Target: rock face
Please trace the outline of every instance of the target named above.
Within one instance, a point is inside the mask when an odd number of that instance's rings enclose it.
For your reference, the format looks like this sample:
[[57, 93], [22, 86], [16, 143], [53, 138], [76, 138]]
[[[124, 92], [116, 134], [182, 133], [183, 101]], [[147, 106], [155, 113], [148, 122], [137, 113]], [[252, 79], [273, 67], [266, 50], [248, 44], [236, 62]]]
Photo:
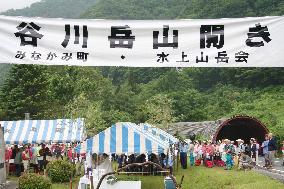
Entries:
[[211, 138], [215, 134], [219, 127], [226, 119], [218, 119], [220, 120], [213, 121], [195, 122], [180, 122], [172, 124], [169, 129], [168, 132], [173, 135], [177, 133], [180, 133], [178, 134], [186, 137], [186, 138], [190, 138], [197, 135], [201, 135], [207, 137], [207, 138]]
[[0, 125], [0, 185], [6, 183], [6, 177], [5, 160], [5, 149], [4, 134], [3, 129], [4, 131], [4, 127], [1, 127]]

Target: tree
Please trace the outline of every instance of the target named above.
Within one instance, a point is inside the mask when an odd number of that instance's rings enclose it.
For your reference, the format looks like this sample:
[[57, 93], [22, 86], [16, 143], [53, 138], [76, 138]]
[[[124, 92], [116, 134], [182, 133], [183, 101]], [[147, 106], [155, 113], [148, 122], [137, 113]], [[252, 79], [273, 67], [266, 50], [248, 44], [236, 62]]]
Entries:
[[159, 94], [154, 96], [148, 100], [146, 100], [145, 105], [141, 108], [144, 113], [146, 118], [146, 122], [153, 124], [158, 124], [164, 126], [162, 127], [167, 127], [169, 124], [174, 122], [175, 120], [173, 106], [173, 100], [167, 97], [166, 95]]
[[1, 100], [1, 106], [5, 113], [5, 117], [1, 118], [9, 120], [14, 119], [20, 119], [24, 117], [24, 113], [30, 113], [32, 118], [42, 118], [42, 113], [49, 107], [48, 105], [50, 94], [48, 90], [48, 75], [44, 66], [28, 65], [14, 65], [10, 71], [8, 79], [5, 82], [0, 96]]
[[92, 101], [91, 101], [85, 97], [87, 96], [83, 93], [82, 93], [74, 99], [74, 101], [67, 104], [65, 108], [67, 111], [67, 115], [69, 115], [72, 119], [77, 118], [84, 118], [85, 122], [85, 126], [87, 133], [88, 136], [93, 136], [97, 134], [99, 132], [103, 130], [107, 127], [106, 123], [102, 117], [101, 103]]

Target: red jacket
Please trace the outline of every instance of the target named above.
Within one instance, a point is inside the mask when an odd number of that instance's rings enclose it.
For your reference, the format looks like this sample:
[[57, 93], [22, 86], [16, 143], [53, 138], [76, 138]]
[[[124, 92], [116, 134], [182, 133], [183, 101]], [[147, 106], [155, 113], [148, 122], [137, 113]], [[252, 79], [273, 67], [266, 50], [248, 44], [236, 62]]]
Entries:
[[6, 149], [5, 152], [5, 161], [9, 161], [12, 155], [12, 150], [10, 149]]

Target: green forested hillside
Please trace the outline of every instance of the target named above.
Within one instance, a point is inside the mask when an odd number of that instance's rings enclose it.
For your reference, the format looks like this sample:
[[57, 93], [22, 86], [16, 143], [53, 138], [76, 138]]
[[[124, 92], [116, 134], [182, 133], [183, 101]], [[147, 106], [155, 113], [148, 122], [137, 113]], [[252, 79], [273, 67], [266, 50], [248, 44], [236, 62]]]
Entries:
[[[1, 100], [1, 119], [10, 120], [23, 118], [23, 112], [32, 112], [32, 118], [41, 118], [86, 117], [89, 134], [93, 134], [117, 121], [148, 122], [163, 124], [176, 121], [196, 121], [213, 120], [238, 114], [244, 114], [254, 116], [266, 123], [268, 127], [280, 137], [284, 137], [284, 69], [280, 68], [188, 68], [178, 71], [174, 68], [118, 68], [114, 67], [94, 68], [68, 67], [56, 66], [52, 67], [23, 65], [15, 65], [12, 69], [2, 89]], [[88, 5], [88, 10], [81, 14], [81, 18], [141, 19], [163, 19], [196, 18], [242, 17], [251, 16], [280, 15], [284, 14], [284, 6], [283, 1], [277, 0], [214, 0], [210, 1], [204, 0], [110, 0], [98, 0], [94, 6]]]
[[90, 6], [94, 5], [96, 0], [42, 0], [39, 2], [37, 2], [31, 5], [30, 7], [22, 9], [15, 9], [17, 10], [12, 9], [7, 11], [3, 13], [2, 14], [10, 16], [17, 16], [38, 17], [42, 17], [63, 18], [78, 18], [79, 15]]
[[[37, 2], [33, 4], [29, 7], [22, 9], [12, 9], [5, 12], [1, 13], [0, 14], [10, 16], [16, 16], [37, 17], [41, 17], [62, 18], [77, 18], [90, 7], [94, 5], [96, 1], [97, 0], [42, 0], [39, 2]], [[7, 76], [11, 66], [10, 64], [0, 64], [0, 86], [2, 86], [4, 81]]]
[[167, 19], [190, 18], [209, 18], [242, 17], [276, 15], [284, 15], [284, 4], [283, 0], [208, 0], [135, 0], [97, 0], [97, 4], [86, 11], [82, 16], [82, 18], [97, 18], [120, 19]]

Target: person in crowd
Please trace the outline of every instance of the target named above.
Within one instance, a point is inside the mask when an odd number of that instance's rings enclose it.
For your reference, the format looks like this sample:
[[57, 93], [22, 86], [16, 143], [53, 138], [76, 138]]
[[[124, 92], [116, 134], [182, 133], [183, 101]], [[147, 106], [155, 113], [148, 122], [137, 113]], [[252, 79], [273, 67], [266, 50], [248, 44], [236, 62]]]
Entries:
[[89, 178], [90, 174], [92, 171], [92, 166], [93, 168], [92, 163], [92, 157], [90, 152], [89, 152], [87, 153], [86, 154], [85, 169], [85, 173], [88, 178]]
[[5, 158], [6, 172], [6, 176], [8, 176], [10, 171], [10, 161], [12, 154], [12, 149], [8, 146], [6, 144], [5, 151]]
[[201, 147], [202, 147], [200, 143], [200, 141], [196, 141], [195, 144], [194, 148], [194, 152], [195, 162], [200, 161], [202, 157], [202, 152]]
[[254, 163], [249, 155], [248, 156], [245, 152], [241, 152], [240, 155], [238, 168], [239, 170], [243, 170], [245, 171], [249, 169], [252, 169], [254, 167]]
[[189, 158], [190, 162], [190, 165], [193, 166], [195, 161], [194, 152], [194, 145], [192, 141], [191, 141], [189, 145], [189, 154], [190, 160]]
[[34, 168], [34, 172], [37, 173], [39, 172], [38, 159], [40, 146], [39, 148], [38, 144], [34, 144], [34, 145], [28, 147], [30, 152], [30, 165]]
[[204, 165], [206, 158], [206, 154], [207, 142], [206, 141], [202, 141], [201, 150], [202, 152], [202, 156], [201, 154], [203, 163]]
[[68, 160], [72, 163], [74, 163], [74, 157], [75, 159], [74, 155], [75, 157], [74, 150], [70, 144], [68, 151], [67, 150], [67, 154]]
[[213, 160], [215, 165], [219, 166], [219, 163], [217, 163], [221, 161], [221, 157], [219, 151], [219, 149], [220, 141], [217, 141], [214, 145], [214, 156]]
[[187, 160], [188, 146], [186, 142], [181, 142], [180, 147], [180, 162], [183, 169], [186, 169], [187, 167]]
[[256, 139], [252, 138], [250, 140], [250, 156], [255, 163], [256, 163], [256, 156], [257, 152], [256, 154], [257, 149], [256, 142], [255, 144], [255, 140]]
[[269, 163], [268, 168], [272, 168], [274, 164], [274, 160], [276, 149], [277, 151], [276, 139], [274, 138], [272, 133], [269, 133], [268, 136], [269, 140], [268, 145], [268, 153]]
[[15, 167], [15, 175], [19, 177], [20, 176], [21, 176], [22, 159], [22, 157], [23, 148], [22, 147], [18, 148], [18, 145], [14, 150], [16, 151], [14, 151], [15, 153], [14, 161]]
[[230, 140], [226, 139], [223, 141], [225, 142], [224, 151], [226, 155], [226, 166], [225, 170], [231, 170], [233, 166], [233, 160], [234, 148], [232, 144], [231, 145]]
[[173, 163], [174, 165], [173, 153], [169, 153], [168, 157], [164, 159], [164, 163], [163, 161], [164, 167], [167, 167], [165, 168], [169, 169], [171, 176], [173, 173]]
[[45, 156], [46, 154], [45, 159], [45, 167], [48, 163], [49, 162], [53, 160], [52, 153], [50, 149], [50, 146], [49, 145], [45, 145]]
[[[10, 163], [14, 163], [14, 161], [16, 154], [17, 153], [19, 148], [18, 149], [18, 145], [14, 145], [12, 149], [12, 153]], [[15, 171], [15, 170], [14, 169], [14, 171]]]
[[225, 141], [226, 140], [222, 139], [221, 144], [219, 146], [219, 152], [221, 156], [221, 160], [224, 162], [226, 162], [226, 153], [224, 149], [224, 148], [226, 144], [225, 145]]
[[214, 144], [212, 142], [208, 142], [208, 144], [206, 148], [206, 159], [212, 161], [213, 161], [214, 151]]
[[28, 146], [24, 147], [24, 149], [22, 153], [22, 161], [24, 168], [24, 173], [27, 173], [30, 165], [31, 156], [29, 155], [31, 155], [30, 150]]
[[[62, 143], [60, 146], [61, 152], [61, 158], [66, 157], [67, 156], [67, 152], [68, 150], [66, 145]], [[71, 142], [70, 146], [72, 147], [73, 145]]]
[[257, 139], [254, 139], [254, 143], [256, 147], [256, 164], [257, 166], [259, 161], [258, 160], [259, 154], [260, 146]]
[[265, 136], [265, 140], [263, 141], [261, 146], [263, 150], [263, 152], [265, 163], [264, 167], [268, 167], [269, 165], [268, 148], [269, 138], [267, 133]]
[[38, 157], [39, 172], [40, 173], [42, 173], [44, 171], [45, 167], [46, 154], [45, 149], [45, 145], [43, 144], [41, 144], [41, 147], [38, 154], [37, 159]]
[[245, 152], [245, 150], [244, 141], [242, 139], [238, 139], [237, 141], [236, 139], [237, 144], [236, 151], [236, 156], [237, 154], [240, 158], [241, 153]]
[[57, 143], [54, 148], [54, 149], [53, 153], [56, 159], [63, 159], [62, 154], [61, 156], [62, 150], [58, 143]]

